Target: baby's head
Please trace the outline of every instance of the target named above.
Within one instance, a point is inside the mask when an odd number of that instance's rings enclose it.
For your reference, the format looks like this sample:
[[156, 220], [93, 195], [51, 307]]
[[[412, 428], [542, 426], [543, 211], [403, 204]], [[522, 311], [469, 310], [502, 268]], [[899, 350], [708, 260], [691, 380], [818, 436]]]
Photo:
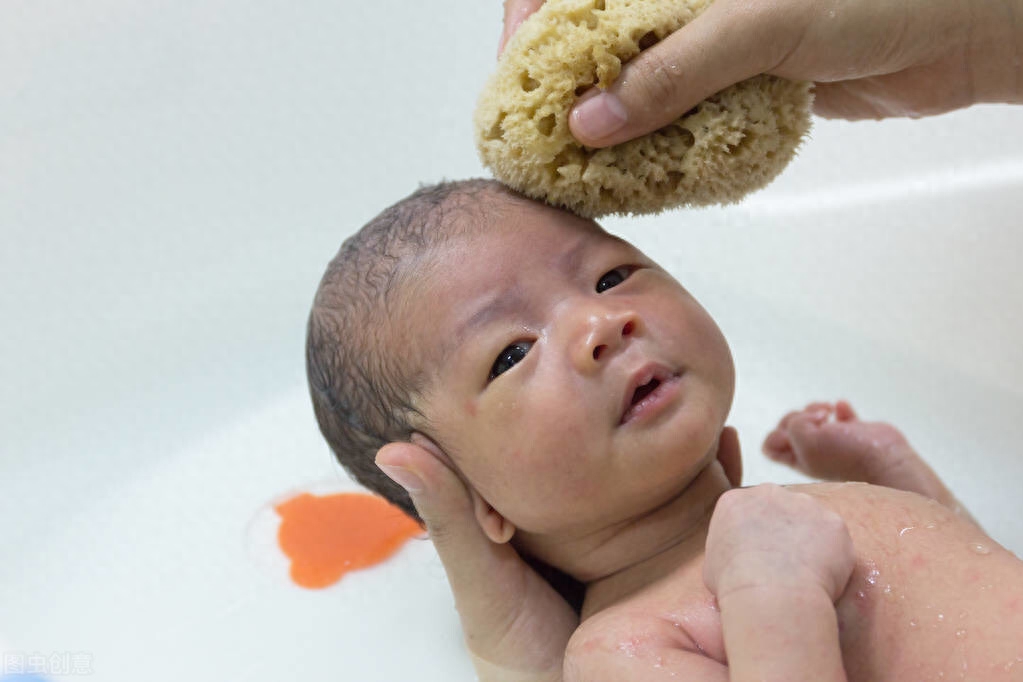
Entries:
[[340, 461], [356, 479], [415, 515], [407, 494], [375, 467], [376, 450], [391, 441], [409, 441], [416, 432], [429, 440], [468, 483], [482, 528], [493, 538], [581, 535], [638, 516], [675, 498], [711, 460], [732, 399], [735, 373], [727, 344], [713, 320], [673, 277], [628, 243], [603, 231], [596, 223], [517, 195], [493, 182], [477, 180], [425, 187], [383, 212], [342, 245], [320, 284], [309, 320], [306, 367], [315, 411], [322, 431]]

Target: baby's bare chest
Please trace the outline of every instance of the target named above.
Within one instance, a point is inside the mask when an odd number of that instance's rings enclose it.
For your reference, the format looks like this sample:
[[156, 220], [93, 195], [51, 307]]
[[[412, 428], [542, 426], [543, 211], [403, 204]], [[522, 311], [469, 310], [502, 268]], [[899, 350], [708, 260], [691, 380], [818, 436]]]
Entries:
[[[850, 681], [926, 679], [1023, 680], [1023, 564], [969, 522], [938, 505], [915, 495], [866, 486], [822, 484], [798, 488], [815, 496], [842, 515], [853, 538], [857, 556], [856, 568], [837, 605], [843, 658]], [[676, 631], [675, 643], [726, 664], [720, 610], [702, 581], [702, 556], [662, 580], [611, 608], [627, 616], [633, 629], [638, 615], [651, 620], [650, 627], [668, 635]], [[792, 655], [798, 655], [798, 643], [794, 643]]]

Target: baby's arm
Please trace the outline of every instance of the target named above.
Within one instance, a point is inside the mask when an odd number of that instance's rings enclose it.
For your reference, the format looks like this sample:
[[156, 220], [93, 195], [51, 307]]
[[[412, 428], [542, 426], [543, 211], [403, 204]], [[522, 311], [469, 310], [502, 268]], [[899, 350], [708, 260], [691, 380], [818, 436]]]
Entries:
[[586, 620], [573, 636], [566, 651], [563, 682], [635, 682], [662, 681], [666, 678], [696, 682], [729, 682], [729, 672], [727, 666], [703, 654], [684, 633], [665, 620], [645, 614], [626, 616], [605, 611]]
[[842, 518], [807, 495], [768, 484], [746, 489], [733, 489], [720, 498], [711, 520], [704, 564], [704, 581], [719, 603], [728, 666], [704, 655], [684, 634], [664, 621], [636, 616], [630, 621], [619, 616], [604, 618], [602, 613], [586, 621], [570, 641], [565, 660], [565, 682], [645, 682], [673, 677], [694, 682], [846, 682], [834, 603], [844, 590], [855, 562], [852, 542]]
[[841, 655], [837, 614], [834, 605], [844, 590], [856, 562], [852, 540], [841, 517], [806, 494], [793, 492], [770, 483], [757, 487], [731, 490], [719, 499], [710, 524], [704, 566], [704, 580], [719, 602], [730, 681], [765, 680], [836, 682], [847, 680]]
[[936, 501], [972, 521], [972, 517], [937, 475], [918, 454], [899, 430], [887, 423], [861, 421], [847, 401], [839, 401], [834, 404], [819, 402], [810, 404], [805, 409], [788, 413], [765, 439], [763, 450], [768, 457], [792, 467], [807, 475], [825, 480], [860, 481], [920, 494]]

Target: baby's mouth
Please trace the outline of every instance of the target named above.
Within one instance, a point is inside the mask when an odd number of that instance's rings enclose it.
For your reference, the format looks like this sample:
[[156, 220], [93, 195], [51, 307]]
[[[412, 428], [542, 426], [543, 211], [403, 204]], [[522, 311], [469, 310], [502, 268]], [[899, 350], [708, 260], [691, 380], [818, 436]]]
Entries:
[[620, 424], [624, 424], [642, 415], [656, 411], [660, 403], [676, 391], [667, 389], [676, 387], [681, 373], [671, 371], [664, 367], [654, 365], [650, 365], [641, 369], [634, 374], [630, 383], [632, 390], [628, 394], [623, 408]]
[[661, 383], [660, 379], [654, 378], [636, 389], [633, 395], [631, 403], [633, 406], [640, 402], [657, 388]]

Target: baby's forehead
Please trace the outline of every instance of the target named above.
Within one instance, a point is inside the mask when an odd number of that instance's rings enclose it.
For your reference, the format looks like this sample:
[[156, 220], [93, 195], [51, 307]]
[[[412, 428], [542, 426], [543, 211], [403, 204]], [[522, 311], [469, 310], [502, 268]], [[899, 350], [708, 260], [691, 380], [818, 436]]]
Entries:
[[594, 221], [548, 205], [522, 198], [502, 198], [482, 208], [469, 219], [455, 226], [445, 238], [438, 241], [430, 254], [435, 260], [453, 256], [461, 260], [494, 264], [513, 255], [538, 257], [551, 256], [577, 242], [583, 242], [593, 245], [606, 242], [625, 243], [620, 239], [610, 234]]

